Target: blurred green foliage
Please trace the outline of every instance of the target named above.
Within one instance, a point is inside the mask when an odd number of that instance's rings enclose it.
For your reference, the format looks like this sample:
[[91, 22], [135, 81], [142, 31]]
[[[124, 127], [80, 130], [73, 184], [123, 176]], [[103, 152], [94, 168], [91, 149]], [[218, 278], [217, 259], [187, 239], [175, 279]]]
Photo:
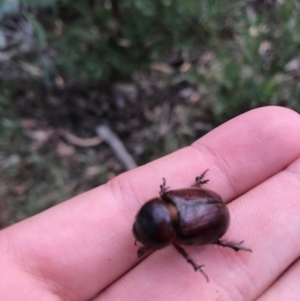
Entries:
[[[168, 60], [170, 53], [179, 52], [192, 53], [196, 49], [199, 55], [204, 52], [212, 52], [216, 57], [212, 70], [208, 71], [196, 64], [184, 75], [188, 81], [198, 87], [204, 102], [206, 94], [213, 103], [212, 109], [219, 121], [223, 121], [242, 112], [258, 106], [273, 104], [286, 105], [299, 111], [299, 85], [295, 75], [286, 70], [286, 66], [291, 60], [299, 58], [300, 35], [300, 10], [298, 1], [245, 1], [235, 0], [223, 2], [208, 0], [197, 1], [159, 0], [152, 1], [140, 0], [125, 0], [121, 1], [111, 0], [64, 0], [50, 1], [22, 0], [18, 6], [14, 5], [15, 11], [20, 10], [22, 15], [31, 23], [36, 41], [35, 55], [31, 57], [31, 62], [42, 68], [45, 82], [50, 83], [57, 74], [71, 80], [89, 83], [98, 80], [129, 78], [135, 71], [147, 68], [151, 62]], [[6, 11], [13, 12], [5, 3]]]
[[[195, 127], [195, 120], [206, 121], [212, 125], [218, 124], [253, 108], [266, 105], [281, 105], [300, 111], [300, 6], [297, 0], [235, 0], [227, 1], [205, 0], [27, 0], [1, 0], [0, 5], [0, 82], [5, 84], [0, 87], [0, 162], [4, 167], [6, 173], [0, 173], [0, 196], [6, 203], [0, 207], [9, 208], [8, 216], [14, 216], [14, 220], [4, 217], [10, 223], [31, 215], [75, 194], [98, 185], [120, 171], [117, 166], [111, 176], [104, 163], [110, 155], [89, 149], [79, 150], [72, 158], [59, 158], [54, 150], [60, 138], [51, 138], [48, 146], [38, 149], [32, 148], [32, 138], [23, 134], [31, 131], [23, 128], [19, 115], [22, 108], [14, 108], [18, 92], [17, 87], [34, 94], [34, 87], [42, 82], [48, 88], [54, 87], [60, 77], [66, 89], [79, 85], [90, 91], [103, 80], [111, 84], [125, 80], [131, 84], [141, 74], [155, 86], [155, 93], [148, 98], [153, 105], [150, 117], [152, 124], [144, 128], [143, 120], [128, 114], [130, 120], [138, 123], [133, 141], [128, 144], [141, 147], [136, 151], [137, 161], [142, 164], [188, 144], [205, 131]], [[36, 106], [45, 111], [50, 89], [46, 89], [33, 100], [22, 96], [21, 102], [28, 102], [27, 118], [36, 118], [29, 111]], [[181, 96], [175, 95], [183, 87], [171, 83], [177, 76], [181, 78], [180, 82], [199, 95], [199, 99], [178, 101]], [[83, 99], [98, 107], [103, 105], [112, 110], [139, 110], [128, 102], [120, 109], [111, 98], [111, 104]], [[155, 73], [149, 66], [158, 62], [173, 68], [171, 73]], [[129, 137], [124, 125], [118, 121], [122, 140]], [[167, 112], [161, 119], [159, 107], [168, 104]], [[179, 56], [182, 60], [183, 70], [174, 63]], [[63, 101], [53, 98], [57, 105], [63, 107]], [[144, 105], [142, 96], [134, 105]], [[16, 202], [25, 208], [19, 211], [15, 207]], [[75, 92], [69, 98], [76, 98]]]
[[[7, 137], [11, 135], [11, 134], [17, 126], [17, 117], [14, 109], [12, 105], [11, 107], [10, 91], [6, 89], [3, 89], [0, 93], [0, 116], [3, 118], [0, 118], [0, 137]], [[0, 146], [1, 144], [1, 139], [0, 141]]]

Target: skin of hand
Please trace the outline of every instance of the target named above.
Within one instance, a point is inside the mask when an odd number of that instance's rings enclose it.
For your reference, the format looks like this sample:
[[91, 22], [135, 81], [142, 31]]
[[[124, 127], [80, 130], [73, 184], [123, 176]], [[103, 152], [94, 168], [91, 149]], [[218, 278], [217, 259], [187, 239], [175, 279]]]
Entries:
[[[255, 300], [263, 301], [274, 300], [299, 300], [300, 290], [300, 240], [298, 236], [300, 229], [300, 117], [296, 112], [281, 107], [265, 107], [250, 111], [233, 119], [213, 130], [190, 146], [121, 175], [101, 186], [5, 229], [0, 232], [0, 299], [13, 301], [26, 300], [36, 301], [125, 300]], [[210, 181], [205, 187], [219, 193], [228, 205], [231, 216], [230, 228], [222, 239], [230, 241], [246, 240], [244, 244], [254, 252], [240, 252], [214, 245], [184, 247], [197, 264], [202, 264], [210, 280], [208, 284], [200, 273], [195, 273], [192, 268], [172, 246], [154, 252], [146, 258], [138, 259], [132, 229], [135, 215], [143, 203], [158, 195], [163, 176], [171, 188], [190, 187], [196, 176], [209, 167], [208, 177]]]

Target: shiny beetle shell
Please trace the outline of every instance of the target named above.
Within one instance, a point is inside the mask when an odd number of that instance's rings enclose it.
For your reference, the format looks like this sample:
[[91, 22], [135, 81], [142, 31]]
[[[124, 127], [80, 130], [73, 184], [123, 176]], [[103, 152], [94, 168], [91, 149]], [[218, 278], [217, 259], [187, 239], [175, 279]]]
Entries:
[[144, 245], [154, 249], [159, 249], [165, 247], [173, 242], [188, 245], [199, 245], [213, 243], [219, 239], [226, 231], [229, 225], [229, 212], [225, 204], [217, 193], [206, 189], [194, 188], [188, 188], [190, 189], [172, 190], [168, 191], [161, 194], [161, 199], [154, 199], [145, 203], [137, 214], [133, 229], [134, 237]]
[[242, 246], [243, 241], [237, 243], [220, 240], [227, 230], [229, 226], [230, 217], [228, 209], [226, 205], [218, 194], [210, 190], [199, 188], [209, 180], [202, 180], [207, 170], [195, 179], [196, 180], [193, 186], [189, 188], [174, 190], [167, 190], [165, 179], [163, 179], [160, 192], [160, 198], [153, 199], [145, 203], [138, 212], [133, 227], [133, 233], [136, 240], [142, 244], [138, 250], [138, 257], [143, 256], [147, 251], [164, 248], [172, 243], [176, 249], [193, 267], [195, 271], [200, 271], [208, 282], [208, 277], [202, 269], [203, 266], [197, 264], [180, 245], [195, 245], [214, 244], [230, 248], [236, 251], [241, 250], [251, 252], [251, 249]]
[[188, 245], [200, 245], [212, 243], [216, 241], [227, 231], [229, 224], [229, 212], [225, 204], [217, 193], [206, 189], [192, 188], [187, 189], [175, 190], [168, 191], [162, 194], [161, 198], [167, 203], [171, 202], [175, 206], [178, 213], [178, 216], [174, 223], [174, 227], [176, 232], [176, 237], [175, 239], [178, 243]]
[[175, 238], [175, 233], [168, 208], [160, 199], [154, 199], [147, 202], [141, 209], [136, 217], [136, 221], [133, 228], [133, 232], [136, 239], [151, 248], [156, 249], [165, 247], [171, 243]]

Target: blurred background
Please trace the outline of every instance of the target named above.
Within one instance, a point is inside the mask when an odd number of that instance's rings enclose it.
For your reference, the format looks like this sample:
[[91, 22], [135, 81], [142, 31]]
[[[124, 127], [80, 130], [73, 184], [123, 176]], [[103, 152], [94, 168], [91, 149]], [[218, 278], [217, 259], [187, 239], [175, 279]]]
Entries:
[[280, 105], [299, 111], [300, 44], [300, 1], [284, 0], [235, 0], [227, 1], [205, 0], [29, 0], [0, 0], [0, 228], [5, 227], [101, 184], [130, 168], [143, 164], [188, 145], [228, 119], [256, 107], [268, 105]]

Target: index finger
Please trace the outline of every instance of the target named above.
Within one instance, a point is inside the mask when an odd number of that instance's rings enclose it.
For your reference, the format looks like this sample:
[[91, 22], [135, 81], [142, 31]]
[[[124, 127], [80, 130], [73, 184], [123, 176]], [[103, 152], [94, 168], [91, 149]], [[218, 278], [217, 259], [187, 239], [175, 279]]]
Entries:
[[75, 300], [86, 300], [102, 290], [137, 264], [136, 249], [131, 231], [134, 217], [141, 204], [150, 198], [157, 196], [162, 177], [166, 178], [169, 186], [177, 188], [191, 185], [194, 178], [207, 168], [211, 168], [209, 175], [211, 182], [206, 186], [221, 194], [226, 201], [233, 199], [283, 169], [300, 155], [300, 148], [298, 136], [300, 125], [299, 115], [287, 109], [275, 107], [266, 107], [249, 112], [230, 121], [206, 135], [190, 146], [118, 177], [107, 184], [88, 192], [1, 232], [0, 239], [3, 243], [1, 247], [2, 252], [10, 253], [19, 264], [24, 266], [34, 274], [44, 278], [49, 285], [55, 283], [60, 287], [57, 294], [66, 299], [71, 297]]

